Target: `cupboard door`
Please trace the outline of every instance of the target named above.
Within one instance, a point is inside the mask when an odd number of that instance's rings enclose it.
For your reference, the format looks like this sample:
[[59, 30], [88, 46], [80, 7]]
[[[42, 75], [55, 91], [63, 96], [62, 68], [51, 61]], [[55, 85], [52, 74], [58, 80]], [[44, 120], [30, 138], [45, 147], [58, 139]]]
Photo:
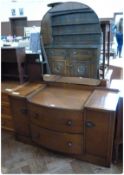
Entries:
[[85, 151], [88, 155], [89, 154], [103, 158], [106, 158], [109, 150], [107, 149], [111, 149], [110, 150], [109, 154], [110, 154], [112, 147], [110, 148], [110, 143], [109, 141], [111, 140], [110, 133], [110, 123], [108, 122], [112, 122], [110, 120], [109, 112], [98, 111], [90, 110], [85, 110]]

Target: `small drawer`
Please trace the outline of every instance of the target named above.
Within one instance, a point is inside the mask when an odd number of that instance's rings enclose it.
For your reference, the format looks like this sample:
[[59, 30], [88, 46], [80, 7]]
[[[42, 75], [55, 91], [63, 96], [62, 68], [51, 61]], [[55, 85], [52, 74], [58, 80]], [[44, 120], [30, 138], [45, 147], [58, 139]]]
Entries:
[[5, 129], [10, 130], [14, 130], [13, 120], [8, 118], [3, 118], [3, 116], [1, 120], [2, 128]]
[[11, 116], [11, 114], [10, 105], [6, 103], [2, 103], [1, 108], [1, 113], [6, 115]]
[[9, 98], [7, 93], [3, 93], [2, 91], [1, 96], [1, 102], [9, 103]]
[[82, 136], [78, 134], [69, 134], [56, 132], [46, 129], [41, 128], [34, 125], [31, 125], [32, 140], [40, 145], [44, 146], [50, 149], [66, 153], [75, 154], [81, 154], [83, 152], [82, 143]]
[[49, 108], [41, 106], [33, 105], [35, 104], [28, 103], [28, 109], [30, 118], [32, 123], [33, 123], [39, 126], [50, 129], [57, 131], [73, 133], [82, 133], [83, 131], [83, 124], [82, 115], [83, 115], [81, 111], [60, 109], [53, 108]]

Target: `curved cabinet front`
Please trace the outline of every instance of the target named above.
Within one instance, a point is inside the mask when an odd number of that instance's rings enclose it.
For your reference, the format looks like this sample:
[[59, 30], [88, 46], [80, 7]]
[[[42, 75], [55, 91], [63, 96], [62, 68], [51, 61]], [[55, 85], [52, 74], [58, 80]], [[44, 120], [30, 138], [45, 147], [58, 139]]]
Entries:
[[46, 147], [47, 148], [57, 151], [64, 152], [62, 153], [77, 154], [81, 154], [83, 151], [82, 140], [82, 136], [78, 134], [70, 134], [57, 132], [46, 129], [41, 128], [37, 126], [31, 124], [31, 126], [32, 140], [38, 144]]
[[28, 109], [31, 122], [35, 125], [55, 131], [63, 132], [74, 133], [82, 133], [83, 131], [83, 112], [78, 110], [68, 110], [66, 109], [50, 108], [42, 106], [39, 106], [32, 103], [28, 103]]

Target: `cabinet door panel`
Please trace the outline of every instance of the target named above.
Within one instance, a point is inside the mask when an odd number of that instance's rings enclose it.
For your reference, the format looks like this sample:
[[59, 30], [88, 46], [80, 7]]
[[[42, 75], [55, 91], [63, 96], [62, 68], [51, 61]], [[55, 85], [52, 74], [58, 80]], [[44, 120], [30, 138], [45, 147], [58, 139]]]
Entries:
[[60, 61], [51, 61], [49, 62], [52, 74], [62, 75], [66, 75], [66, 61], [62, 60]]
[[89, 154], [91, 154], [97, 156], [103, 157], [103, 158], [107, 156], [108, 148], [109, 130], [109, 114], [106, 112], [96, 111], [90, 110], [86, 110], [85, 113], [85, 152]]

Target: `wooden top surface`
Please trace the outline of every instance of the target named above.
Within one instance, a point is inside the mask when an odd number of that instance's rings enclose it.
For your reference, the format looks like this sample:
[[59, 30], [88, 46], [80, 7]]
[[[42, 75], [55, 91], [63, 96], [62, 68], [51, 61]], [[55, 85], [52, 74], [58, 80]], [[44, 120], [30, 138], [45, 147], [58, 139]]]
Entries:
[[50, 87], [48, 86], [40, 91], [35, 95], [31, 98], [28, 100], [32, 103], [48, 107], [55, 108], [61, 108], [65, 109], [78, 110], [83, 109], [84, 104], [87, 98], [88, 98], [92, 91], [88, 90], [80, 90], [58, 87]]
[[118, 101], [119, 94], [120, 93], [111, 91], [103, 90], [95, 90], [89, 98], [85, 104], [85, 107], [90, 108], [99, 109], [111, 111], [115, 111], [116, 109], [116, 108]]
[[1, 86], [1, 91], [4, 92], [10, 93], [11, 92], [19, 86], [20, 86], [20, 83], [17, 81], [2, 81]]
[[28, 83], [30, 82], [26, 83], [19, 87], [19, 88], [12, 92], [12, 95], [21, 97], [25, 97], [32, 93], [32, 92], [38, 90], [36, 89], [44, 87], [44, 85], [40, 83]]

